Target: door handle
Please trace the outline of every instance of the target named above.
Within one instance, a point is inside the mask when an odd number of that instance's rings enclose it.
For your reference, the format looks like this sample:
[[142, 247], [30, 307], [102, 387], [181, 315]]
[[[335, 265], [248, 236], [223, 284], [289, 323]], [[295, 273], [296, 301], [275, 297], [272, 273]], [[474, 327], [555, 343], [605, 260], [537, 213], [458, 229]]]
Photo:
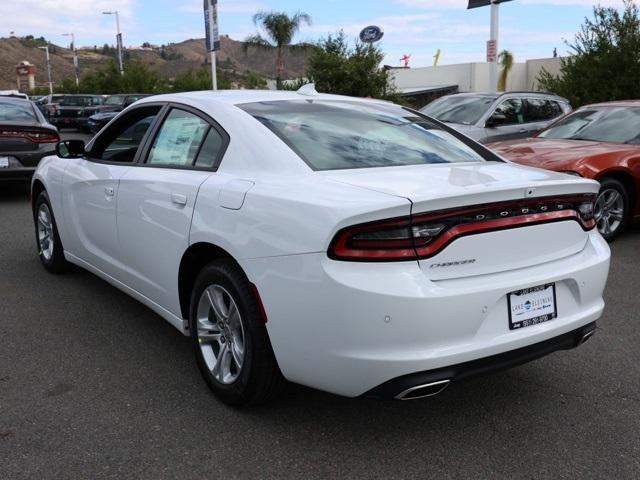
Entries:
[[180, 206], [185, 206], [187, 203], [187, 196], [182, 194], [174, 193], [171, 194], [171, 199], [172, 203], [173, 203]]
[[115, 191], [114, 187], [105, 187], [104, 191], [106, 196], [111, 197], [112, 197], [115, 195]]
[[527, 131], [527, 129], [523, 128], [522, 127], [519, 131], [519, 133], [526, 133]]

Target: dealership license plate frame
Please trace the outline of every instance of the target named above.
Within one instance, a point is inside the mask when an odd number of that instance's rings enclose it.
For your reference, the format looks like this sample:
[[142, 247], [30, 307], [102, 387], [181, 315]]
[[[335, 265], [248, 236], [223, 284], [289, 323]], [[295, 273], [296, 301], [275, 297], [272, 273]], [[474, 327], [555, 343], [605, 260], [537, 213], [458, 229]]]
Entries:
[[10, 158], [7, 156], [0, 156], [0, 169], [5, 169], [9, 168], [10, 164]]
[[[557, 318], [557, 305], [556, 286], [555, 282], [551, 282], [545, 284], [509, 292], [507, 295], [509, 330], [515, 330], [546, 322]], [[532, 302], [531, 311], [527, 310], [524, 306], [527, 301]], [[518, 318], [514, 319], [514, 307]], [[548, 291], [548, 300], [552, 303], [546, 304]], [[536, 305], [539, 301], [541, 305]], [[518, 307], [522, 305], [522, 310]]]

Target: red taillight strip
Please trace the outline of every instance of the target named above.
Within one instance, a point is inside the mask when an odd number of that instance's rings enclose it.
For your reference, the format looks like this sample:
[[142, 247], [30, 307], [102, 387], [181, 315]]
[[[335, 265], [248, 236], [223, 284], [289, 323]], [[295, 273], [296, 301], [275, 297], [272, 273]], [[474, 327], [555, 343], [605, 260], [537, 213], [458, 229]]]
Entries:
[[[59, 141], [59, 137], [57, 133], [46, 131], [15, 130], [3, 129], [5, 130], [0, 130], [0, 138], [25, 138], [35, 143], [54, 143]], [[40, 137], [39, 135], [45, 135]]]
[[[345, 228], [338, 232], [331, 243], [328, 252], [330, 258], [339, 260], [356, 261], [396, 261], [420, 259], [432, 257], [441, 251], [449, 244], [459, 237], [474, 234], [551, 222], [571, 220], [578, 222], [585, 231], [593, 229], [596, 222], [592, 218], [584, 220], [574, 208], [544, 212], [521, 213], [503, 218], [481, 219], [449, 226], [425, 246], [417, 244], [420, 240], [413, 237], [410, 228], [430, 222], [446, 221], [458, 217], [504, 211], [510, 216], [509, 210], [533, 208], [540, 209], [563, 204], [570, 204], [594, 202], [595, 194], [583, 194], [536, 198], [479, 205], [471, 207], [461, 207], [381, 221], [376, 221]], [[407, 228], [407, 233], [411, 238], [369, 242], [376, 247], [367, 246], [367, 241], [354, 240], [354, 236], [369, 232], [396, 230]]]

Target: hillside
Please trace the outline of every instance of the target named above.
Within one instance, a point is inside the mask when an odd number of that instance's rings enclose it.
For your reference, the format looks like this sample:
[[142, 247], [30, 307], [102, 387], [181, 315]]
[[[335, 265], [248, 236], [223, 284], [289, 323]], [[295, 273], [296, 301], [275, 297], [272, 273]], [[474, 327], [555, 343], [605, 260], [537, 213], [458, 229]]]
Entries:
[[[127, 56], [131, 59], [138, 59], [163, 76], [169, 78], [174, 78], [176, 74], [199, 69], [206, 65], [208, 60], [204, 39], [190, 39], [182, 42], [168, 45], [163, 48], [157, 47], [149, 49], [127, 49]], [[0, 38], [0, 89], [16, 89], [15, 67], [21, 61], [26, 60], [36, 65], [36, 85], [41, 86], [46, 85], [47, 79], [45, 52], [37, 48], [35, 44], [16, 37]], [[242, 42], [231, 39], [227, 36], [221, 36], [221, 49], [217, 54], [218, 67], [234, 73], [244, 74], [250, 71], [259, 73], [267, 78], [275, 78], [275, 52], [250, 48], [245, 55]], [[66, 78], [73, 79], [73, 56], [70, 50], [57, 45], [50, 45], [50, 52], [53, 80], [57, 84]], [[79, 49], [78, 54], [81, 75], [97, 69], [115, 57], [102, 53], [102, 46], [95, 49]], [[287, 50], [286, 55], [286, 65], [285, 78], [297, 78], [304, 75], [308, 53], [303, 50]]]

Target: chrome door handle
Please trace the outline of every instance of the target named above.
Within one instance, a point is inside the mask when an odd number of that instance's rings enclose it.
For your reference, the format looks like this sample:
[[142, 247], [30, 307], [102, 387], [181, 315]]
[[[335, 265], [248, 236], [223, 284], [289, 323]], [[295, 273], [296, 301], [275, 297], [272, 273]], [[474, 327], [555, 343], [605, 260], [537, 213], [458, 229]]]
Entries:
[[519, 130], [519, 133], [525, 133], [528, 131], [524, 128], [523, 128]]
[[185, 206], [187, 203], [187, 196], [182, 194], [172, 193], [171, 195], [171, 199], [172, 203], [173, 203], [180, 206]]
[[115, 191], [114, 187], [105, 187], [104, 191], [106, 196], [111, 197], [112, 197], [115, 195]]

